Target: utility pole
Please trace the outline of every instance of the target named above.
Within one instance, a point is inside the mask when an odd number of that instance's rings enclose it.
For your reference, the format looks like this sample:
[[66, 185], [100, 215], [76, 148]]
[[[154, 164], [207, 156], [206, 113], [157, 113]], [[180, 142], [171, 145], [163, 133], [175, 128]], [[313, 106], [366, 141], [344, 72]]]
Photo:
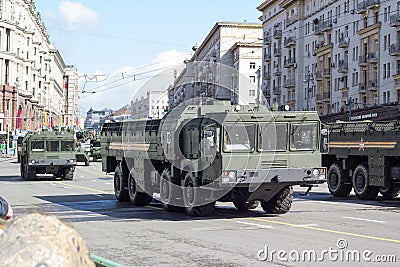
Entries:
[[309, 70], [307, 74], [306, 74], [304, 82], [307, 82], [307, 105], [306, 110], [309, 111], [310, 107], [310, 91], [311, 93], [310, 84], [311, 81], [312, 85], [314, 81], [312, 73], [311, 74]]

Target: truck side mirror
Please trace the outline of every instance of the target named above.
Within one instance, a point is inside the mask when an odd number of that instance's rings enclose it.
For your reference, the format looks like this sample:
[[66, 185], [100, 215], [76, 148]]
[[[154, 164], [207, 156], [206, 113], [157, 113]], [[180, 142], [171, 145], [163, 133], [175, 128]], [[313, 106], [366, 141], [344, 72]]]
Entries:
[[320, 147], [321, 153], [328, 153], [329, 151], [329, 130], [327, 129], [321, 129], [321, 145]]

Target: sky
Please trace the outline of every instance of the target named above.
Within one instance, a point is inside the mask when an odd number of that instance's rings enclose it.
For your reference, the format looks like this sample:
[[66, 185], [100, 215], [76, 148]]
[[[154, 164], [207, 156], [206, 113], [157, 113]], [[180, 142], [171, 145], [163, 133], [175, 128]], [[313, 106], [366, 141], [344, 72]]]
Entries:
[[258, 0], [205, 0], [201, 1], [181, 0], [168, 1], [156, 0], [139, 1], [135, 0], [77, 0], [73, 1], [47, 0], [34, 0], [37, 10], [40, 14], [50, 36], [51, 43], [59, 50], [66, 64], [77, 66], [80, 77], [79, 88], [80, 93], [79, 108], [81, 113], [85, 113], [89, 108], [100, 109], [106, 108], [117, 109], [125, 105], [151, 88], [146, 87], [147, 79], [156, 76], [167, 69], [178, 70], [183, 67], [183, 60], [191, 57], [193, 45], [201, 43], [212, 28], [216, 22], [226, 21], [235, 22], [259, 22], [258, 17], [262, 14], [255, 8], [264, 1]]

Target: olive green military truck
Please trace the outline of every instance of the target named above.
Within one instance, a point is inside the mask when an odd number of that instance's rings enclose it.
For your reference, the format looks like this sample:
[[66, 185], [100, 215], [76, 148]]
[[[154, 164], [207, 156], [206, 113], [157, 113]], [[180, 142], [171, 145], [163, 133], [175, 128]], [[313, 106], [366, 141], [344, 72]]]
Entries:
[[64, 131], [44, 131], [28, 133], [22, 141], [21, 164], [20, 162], [21, 177], [26, 180], [37, 180], [37, 174], [53, 174], [54, 178], [60, 178], [66, 180], [72, 180], [74, 174], [76, 163], [74, 134], [72, 132]]
[[123, 122], [104, 123], [101, 133], [102, 165], [103, 171], [114, 172], [114, 189], [116, 198], [120, 201], [129, 201], [137, 205], [146, 205], [152, 201], [153, 193], [159, 193], [165, 209], [172, 210], [179, 206], [185, 208], [189, 216], [206, 216], [213, 212], [216, 201], [231, 202], [240, 210], [255, 208], [259, 201], [265, 212], [272, 214], [282, 214], [288, 212], [292, 204], [293, 185], [311, 186], [325, 182], [326, 169], [321, 167], [320, 136], [320, 121], [316, 112], [272, 112], [265, 107], [234, 106], [222, 103], [209, 105], [190, 105], [175, 108], [160, 120], [135, 120]]
[[385, 198], [392, 198], [397, 196], [400, 191], [400, 121], [377, 122], [365, 121], [359, 122], [339, 122], [325, 125], [328, 135], [324, 138], [329, 139], [329, 152], [323, 156], [323, 166], [328, 167], [327, 179], [329, 190], [332, 195], [339, 197], [347, 197], [353, 189], [358, 198], [368, 200], [372, 200], [376, 198], [379, 192]]
[[90, 147], [89, 156], [93, 158], [91, 159], [95, 162], [98, 160], [102, 158], [101, 155], [101, 143], [99, 138], [95, 137], [90, 140]]

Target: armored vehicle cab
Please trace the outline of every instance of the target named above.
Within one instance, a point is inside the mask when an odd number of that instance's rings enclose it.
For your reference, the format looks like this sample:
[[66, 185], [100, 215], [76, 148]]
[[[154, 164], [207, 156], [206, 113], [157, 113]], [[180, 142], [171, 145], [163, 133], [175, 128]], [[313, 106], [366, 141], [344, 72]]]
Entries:
[[90, 140], [90, 149], [89, 156], [91, 156], [93, 161], [96, 162], [97, 160], [102, 158], [101, 155], [101, 146], [100, 139], [96, 138], [94, 138]]
[[37, 174], [53, 174], [54, 178], [60, 177], [61, 179], [68, 180], [72, 180], [76, 164], [74, 133], [70, 132], [64, 131], [43, 131], [41, 132], [28, 133], [24, 138], [22, 142], [21, 163], [20, 162], [21, 177], [26, 180], [35, 180]]

